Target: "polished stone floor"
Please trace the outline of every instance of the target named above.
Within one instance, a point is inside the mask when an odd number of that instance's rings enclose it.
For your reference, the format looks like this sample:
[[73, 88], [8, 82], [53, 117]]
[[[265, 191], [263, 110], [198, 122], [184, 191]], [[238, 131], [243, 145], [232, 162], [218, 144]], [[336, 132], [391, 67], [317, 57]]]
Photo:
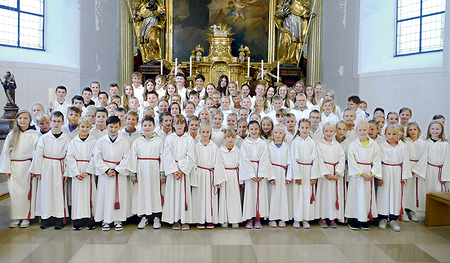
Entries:
[[450, 262], [450, 227], [425, 227], [422, 222], [401, 223], [402, 231], [398, 234], [389, 228], [383, 231], [379, 230], [375, 225], [371, 225], [370, 231], [352, 231], [346, 226], [340, 226], [336, 229], [322, 229], [315, 223], [309, 230], [293, 229], [291, 225], [283, 229], [271, 229], [266, 225], [260, 230], [247, 230], [242, 227], [236, 230], [231, 228], [224, 229], [217, 227], [212, 230], [197, 230], [194, 226], [188, 231], [175, 231], [165, 224], [161, 230], [154, 230], [149, 226], [143, 230], [136, 229], [136, 225], [125, 225], [124, 230], [120, 232], [113, 231], [103, 232], [99, 227], [92, 231], [83, 230], [74, 232], [69, 225], [63, 230], [57, 231], [52, 228], [41, 230], [36, 222], [27, 229], [8, 229], [10, 201], [7, 199], [0, 202], [0, 262], [105, 262], [109, 263], [118, 262], [136, 263], [147, 262], [221, 262], [231, 263], [242, 262], [248, 263], [255, 262], [327, 262]]

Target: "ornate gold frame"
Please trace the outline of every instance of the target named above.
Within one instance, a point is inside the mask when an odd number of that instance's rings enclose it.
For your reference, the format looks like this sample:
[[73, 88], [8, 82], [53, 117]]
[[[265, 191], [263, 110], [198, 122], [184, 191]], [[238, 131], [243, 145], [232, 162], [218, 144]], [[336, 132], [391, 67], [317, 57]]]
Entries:
[[[161, 43], [164, 43], [164, 59], [168, 61], [173, 61], [172, 52], [171, 52], [173, 45], [173, 0], [160, 0], [160, 4], [165, 4], [166, 10], [166, 25], [165, 34], [160, 34], [167, 37], [165, 39], [161, 39]], [[274, 17], [276, 9], [277, 1], [269, 0], [269, 21], [268, 44], [268, 61], [265, 61], [265, 63], [271, 63], [276, 61], [276, 50], [272, 47], [275, 47], [276, 43], [275, 26], [274, 21]], [[260, 62], [252, 62], [252, 64], [260, 64]], [[192, 47], [193, 50], [196, 47]]]

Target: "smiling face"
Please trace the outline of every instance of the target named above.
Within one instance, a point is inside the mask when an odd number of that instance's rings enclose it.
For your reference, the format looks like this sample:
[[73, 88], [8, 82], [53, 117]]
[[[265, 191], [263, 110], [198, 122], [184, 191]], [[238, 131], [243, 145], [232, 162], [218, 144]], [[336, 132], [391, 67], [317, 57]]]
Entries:
[[309, 122], [304, 122], [306, 121], [302, 122], [301, 122], [298, 129], [299, 129], [300, 135], [301, 138], [306, 139], [309, 135], [311, 130], [311, 126]]
[[265, 134], [269, 134], [272, 129], [273, 129], [273, 124], [268, 120], [266, 119], [262, 121], [262, 125], [261, 126], [262, 130], [264, 133]]
[[85, 122], [81, 122], [79, 125], [80, 135], [80, 137], [84, 138], [88, 136], [92, 126]]
[[181, 135], [184, 134], [184, 129], [185, 131], [186, 123], [184, 122], [178, 121], [172, 126], [174, 126], [175, 132], [177, 135]]
[[373, 123], [369, 123], [369, 127], [368, 132], [369, 137], [373, 139], [376, 139], [379, 131], [378, 132], [378, 128], [377, 125]]
[[400, 120], [402, 124], [403, 125], [409, 124], [408, 123], [411, 117], [411, 112], [408, 110], [404, 110], [403, 112], [399, 114]]
[[149, 121], [145, 121], [143, 122], [141, 127], [143, 132], [145, 136], [150, 137], [153, 133], [155, 128], [155, 124], [154, 126], [153, 122]]
[[250, 138], [254, 139], [258, 138], [260, 130], [259, 126], [257, 125], [259, 124], [254, 123], [250, 125], [249, 126], [249, 132]]
[[398, 130], [392, 127], [387, 127], [385, 131], [385, 135], [388, 143], [391, 145], [395, 145], [398, 140], [399, 136]]
[[251, 108], [251, 102], [250, 98], [247, 97], [243, 99], [242, 102], [242, 107], [249, 109]]
[[17, 118], [17, 123], [21, 130], [24, 131], [28, 128], [31, 122], [31, 120], [29, 114], [25, 112], [22, 112]]
[[227, 118], [227, 124], [229, 128], [236, 129], [237, 119], [234, 115], [229, 115]]
[[334, 126], [332, 125], [325, 125], [323, 128], [324, 139], [329, 142], [330, 142], [335, 134], [335, 130], [336, 131]]
[[437, 123], [432, 123], [429, 128], [429, 132], [431, 136], [431, 139], [435, 140], [439, 140], [440, 136], [442, 132], [442, 127], [441, 125]]
[[346, 125], [343, 123], [341, 123], [337, 125], [336, 130], [336, 136], [340, 138], [343, 138], [345, 135], [348, 129]]
[[273, 132], [274, 142], [277, 142], [278, 143], [282, 141], [285, 136], [285, 132], [284, 129], [280, 128], [281, 127], [276, 127]]
[[409, 125], [407, 129], [407, 133], [408, 133], [410, 138], [414, 141], [418, 139], [419, 133], [420, 132], [418, 127], [417, 126], [417, 125], [412, 124], [414, 125]]
[[211, 128], [209, 126], [205, 125], [206, 126], [202, 126], [200, 130], [200, 135], [202, 140], [209, 140], [211, 137]]
[[107, 128], [109, 135], [114, 136], [116, 136], [118, 133], [120, 129], [120, 124], [118, 123], [111, 123], [107, 125]]
[[357, 125], [356, 130], [357, 133], [359, 137], [360, 141], [365, 141], [369, 138], [367, 138], [369, 127], [367, 123], [361, 123]]

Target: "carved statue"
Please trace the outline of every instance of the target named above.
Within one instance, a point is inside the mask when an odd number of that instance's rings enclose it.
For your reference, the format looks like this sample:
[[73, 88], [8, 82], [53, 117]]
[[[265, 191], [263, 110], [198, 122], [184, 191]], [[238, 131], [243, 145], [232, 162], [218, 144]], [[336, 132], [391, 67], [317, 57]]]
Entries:
[[309, 5], [309, 0], [286, 0], [279, 5], [275, 15], [275, 26], [281, 31], [278, 46], [278, 61], [282, 63], [292, 63], [299, 64], [301, 56], [300, 51], [302, 50], [302, 46], [306, 43], [308, 24], [308, 20], [314, 17], [314, 13], [310, 14]]
[[239, 62], [246, 62], [248, 57], [250, 56], [250, 51], [248, 47], [243, 45], [242, 44], [238, 50], [239, 52]]
[[133, 24], [135, 35], [135, 44], [141, 54], [143, 63], [145, 64], [150, 62], [153, 60], [161, 60], [160, 37], [160, 31], [165, 27], [166, 15], [165, 7], [163, 5], [159, 4], [157, 0], [134, 0], [133, 3], [134, 14], [130, 20]]
[[203, 47], [199, 44], [198, 44], [195, 49], [190, 53], [192, 53], [191, 57], [197, 62], [201, 62], [203, 53], [205, 52]]
[[5, 77], [4, 75], [3, 80], [0, 80], [1, 83], [3, 87], [8, 101], [7, 103], [10, 104], [15, 104], [15, 89], [17, 88], [15, 80], [13, 75], [8, 71], [7, 71]]

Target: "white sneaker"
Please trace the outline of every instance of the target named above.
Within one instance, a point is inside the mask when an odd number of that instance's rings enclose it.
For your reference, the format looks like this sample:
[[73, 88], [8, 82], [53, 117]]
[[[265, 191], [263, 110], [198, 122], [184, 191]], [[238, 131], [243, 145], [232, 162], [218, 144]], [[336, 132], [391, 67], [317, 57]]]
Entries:
[[286, 227], [286, 223], [285, 222], [280, 220], [278, 223], [278, 225], [281, 229], [282, 228]]
[[102, 227], [102, 231], [109, 231], [110, 229], [110, 224], [103, 222]]
[[228, 223], [224, 223], [222, 224], [221, 225], [222, 228], [227, 228], [228, 227]]
[[397, 220], [394, 220], [390, 221], [390, 227], [396, 232], [400, 232], [401, 230], [401, 229]]
[[30, 221], [25, 219], [20, 223], [20, 228], [26, 228], [30, 226]]
[[303, 222], [303, 228], [306, 229], [310, 229], [310, 225], [308, 221], [307, 220], [303, 220], [302, 224]]
[[115, 221], [114, 223], [115, 229], [116, 231], [120, 231], [123, 230], [123, 226], [121, 221]]
[[300, 229], [300, 222], [298, 221], [294, 221], [293, 226], [293, 227], [298, 229], [299, 227]]
[[144, 216], [140, 218], [142, 219], [141, 220], [137, 227], [139, 229], [144, 229], [145, 227], [148, 223], [148, 219]]
[[416, 215], [414, 211], [411, 211], [409, 214], [409, 218], [414, 222], [418, 222], [419, 220]]
[[155, 217], [154, 220], [153, 225], [153, 229], [160, 229], [161, 227], [160, 219], [159, 217]]
[[409, 222], [410, 221], [407, 213], [405, 211], [402, 217], [402, 221], [405, 222]]
[[234, 229], [238, 229], [239, 228], [239, 224], [237, 223], [232, 223], [232, 228]]
[[268, 224], [270, 227], [275, 228], [277, 227], [277, 223], [274, 221], [270, 221]]
[[387, 225], [387, 220], [385, 219], [383, 219], [379, 221], [379, 229], [384, 230], [385, 230]]
[[10, 223], [9, 227], [11, 228], [15, 228], [18, 227], [21, 222], [21, 220], [14, 220]]

